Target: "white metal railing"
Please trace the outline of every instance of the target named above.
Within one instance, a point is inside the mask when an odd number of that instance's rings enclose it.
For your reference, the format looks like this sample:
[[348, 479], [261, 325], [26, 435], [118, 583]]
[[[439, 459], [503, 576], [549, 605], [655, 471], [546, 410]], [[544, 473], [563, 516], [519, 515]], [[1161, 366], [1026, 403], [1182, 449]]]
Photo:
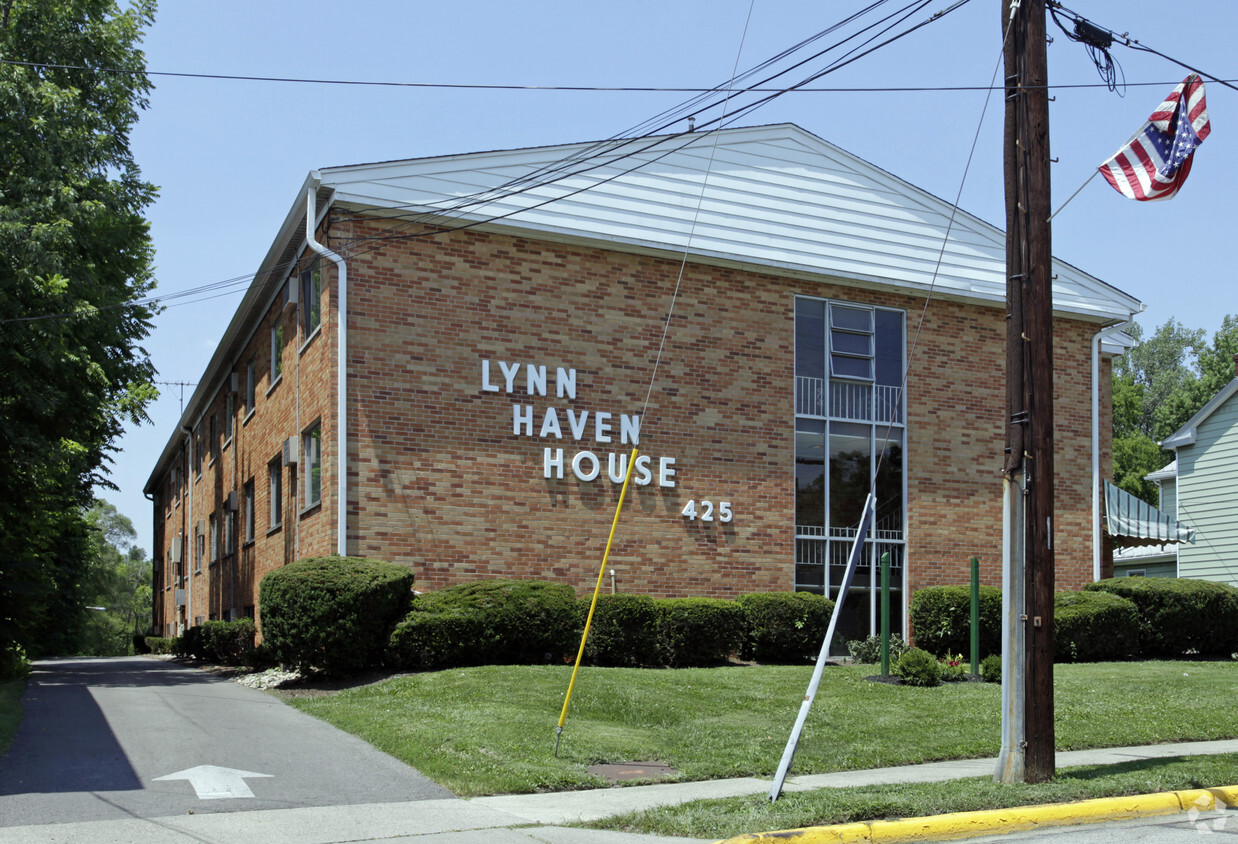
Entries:
[[826, 417], [845, 420], [868, 422], [893, 422], [901, 425], [904, 421], [903, 404], [899, 387], [858, 382], [834, 381], [827, 382], [823, 379], [804, 376], [795, 376], [795, 413], [802, 416]]

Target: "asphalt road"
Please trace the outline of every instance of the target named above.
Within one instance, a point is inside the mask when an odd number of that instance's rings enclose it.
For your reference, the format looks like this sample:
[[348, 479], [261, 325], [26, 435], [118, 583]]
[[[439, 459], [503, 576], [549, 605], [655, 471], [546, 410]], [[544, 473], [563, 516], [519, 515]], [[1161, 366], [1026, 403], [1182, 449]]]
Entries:
[[23, 702], [25, 716], [8, 754], [0, 758], [0, 827], [270, 809], [400, 802], [450, 797], [450, 793], [407, 766], [358, 739], [291, 708], [271, 696], [197, 670], [147, 658], [128, 658], [48, 660], [36, 662]]
[[1064, 827], [1052, 827], [1041, 830], [1011, 833], [968, 839], [969, 844], [1069, 844], [1200, 844], [1206, 842], [1221, 844], [1238, 841], [1238, 812], [1210, 809], [1206, 811], [1142, 819], [1104, 822]]

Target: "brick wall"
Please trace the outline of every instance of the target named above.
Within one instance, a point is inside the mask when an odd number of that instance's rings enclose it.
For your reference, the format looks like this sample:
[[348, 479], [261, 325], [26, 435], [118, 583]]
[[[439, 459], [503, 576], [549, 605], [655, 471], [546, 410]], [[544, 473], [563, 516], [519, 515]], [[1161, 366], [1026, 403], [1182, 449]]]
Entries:
[[[794, 580], [793, 377], [794, 297], [799, 294], [905, 309], [909, 351], [908, 420], [908, 573], [911, 588], [965, 581], [969, 557], [980, 556], [985, 583], [1000, 584], [1005, 322], [1003, 309], [935, 298], [919, 327], [923, 298], [695, 263], [687, 264], [648, 408], [642, 412], [680, 264], [677, 260], [470, 230], [440, 236], [371, 243], [349, 255], [349, 552], [412, 566], [421, 590], [487, 577], [546, 578], [592, 589], [621, 487], [607, 479], [608, 460], [626, 460], [631, 445], [620, 442], [620, 414], [641, 415], [640, 450], [651, 459], [652, 481], [631, 489], [610, 557], [617, 589], [665, 596], [738, 594], [792, 588]], [[156, 504], [156, 554], [161, 560], [171, 537], [183, 531], [194, 600], [188, 619], [256, 609], [258, 585], [265, 573], [294, 559], [336, 551], [335, 270], [324, 262], [323, 325], [307, 339], [278, 294], [234, 357], [240, 383], [232, 441], [216, 447], [199, 480], [189, 466], [179, 505]], [[1055, 339], [1058, 485], [1056, 544], [1059, 588], [1077, 587], [1091, 578], [1090, 323], [1058, 320]], [[303, 510], [297, 467], [280, 467], [284, 498], [282, 525], [271, 526], [267, 468], [288, 437], [298, 437], [319, 420], [322, 426], [322, 504]], [[218, 513], [231, 490], [238, 496], [237, 551], [193, 574], [193, 528]], [[733, 522], [686, 520], [680, 512], [688, 501], [730, 502]], [[355, 218], [331, 227], [333, 247], [382, 232], [386, 225]], [[156, 588], [157, 618], [175, 622], [174, 585], [169, 576]], [[278, 323], [284, 330], [283, 375], [271, 382], [270, 331]], [[597, 456], [600, 478], [578, 481], [570, 467], [580, 451]], [[253, 482], [255, 538], [246, 544], [244, 486]], [[555, 395], [557, 369], [575, 370], [575, 398]], [[526, 369], [546, 367], [546, 395], [529, 394]], [[545, 449], [562, 450], [563, 477], [545, 478]], [[252, 359], [257, 377], [252, 414], [243, 405], [247, 364]], [[1102, 466], [1109, 466], [1108, 389], [1103, 390]], [[673, 458], [673, 486], [658, 486], [658, 465]], [[611, 414], [610, 443], [598, 441], [598, 412]], [[207, 413], [226, 413], [227, 389], [220, 387]], [[551, 408], [561, 435], [542, 430]], [[509, 393], [503, 366], [519, 365]], [[578, 442], [570, 425], [590, 414]]]

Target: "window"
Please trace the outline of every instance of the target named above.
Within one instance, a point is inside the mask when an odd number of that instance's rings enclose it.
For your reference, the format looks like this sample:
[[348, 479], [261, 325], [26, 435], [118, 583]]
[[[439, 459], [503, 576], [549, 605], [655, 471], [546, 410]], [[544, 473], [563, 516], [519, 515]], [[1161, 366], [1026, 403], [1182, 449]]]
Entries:
[[248, 544], [254, 541], [255, 537], [255, 489], [254, 482], [252, 479], [244, 485], [244, 542]]
[[800, 297], [795, 302], [795, 402], [794, 445], [795, 509], [795, 588], [836, 598], [870, 489], [876, 494], [876, 516], [861, 537], [861, 559], [840, 618], [841, 641], [873, 635], [879, 622], [874, 570], [883, 553], [889, 553], [895, 574], [894, 630], [901, 629], [905, 534], [905, 420], [903, 392], [905, 314], [898, 310]]
[[256, 382], [257, 378], [255, 361], [251, 359], [246, 365], [245, 376], [245, 385], [244, 404], [245, 418], [252, 414], [255, 408], [255, 404]]
[[278, 457], [268, 465], [269, 483], [269, 531], [279, 528], [282, 523], [282, 505], [283, 501], [282, 490], [282, 459]]
[[225, 445], [231, 441], [233, 434], [235, 415], [235, 398], [233, 394], [229, 393], [226, 400], [226, 406], [224, 422], [224, 431]]
[[209, 433], [209, 446], [210, 452], [208, 464], [214, 461], [219, 449], [218, 428], [218, 413], [211, 413], [209, 417], [208, 427]]
[[278, 321], [270, 330], [270, 371], [269, 376], [270, 386], [272, 387], [282, 378], [282, 355], [284, 343], [283, 338], [283, 326], [282, 321]]
[[219, 525], [219, 520], [217, 514], [212, 514], [209, 519], [210, 547], [210, 560], [212, 564], [220, 559]]
[[205, 547], [205, 538], [201, 529], [201, 521], [195, 529], [195, 570], [200, 572], [204, 555]]
[[203, 442], [200, 430], [195, 432], [192, 443], [193, 451], [193, 457], [196, 477], [200, 478], [202, 473], [202, 464]]
[[321, 322], [321, 305], [322, 283], [321, 268], [316, 264], [311, 268], [302, 272], [300, 278], [301, 307], [303, 334], [306, 339], [317, 330]]
[[830, 324], [829, 339], [830, 355], [829, 355], [831, 377], [873, 381], [874, 333], [872, 309], [835, 304], [829, 304]]
[[237, 513], [235, 509], [226, 509], [224, 517], [224, 555], [235, 553], [236, 549], [236, 541], [237, 533], [236, 529]]
[[315, 425], [303, 435], [302, 447], [302, 458], [304, 462], [305, 477], [304, 492], [305, 497], [303, 509], [307, 509], [321, 502], [321, 423]]

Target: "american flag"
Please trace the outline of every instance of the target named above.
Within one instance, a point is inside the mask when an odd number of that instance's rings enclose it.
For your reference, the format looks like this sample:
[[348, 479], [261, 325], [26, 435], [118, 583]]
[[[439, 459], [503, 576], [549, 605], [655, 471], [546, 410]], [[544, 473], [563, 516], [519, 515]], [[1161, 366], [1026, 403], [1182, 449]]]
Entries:
[[1206, 104], [1204, 86], [1198, 74], [1191, 74], [1172, 92], [1128, 142], [1098, 169], [1113, 187], [1127, 197], [1141, 201], [1171, 199], [1180, 189], [1190, 171], [1194, 151], [1210, 134], [1210, 125]]

